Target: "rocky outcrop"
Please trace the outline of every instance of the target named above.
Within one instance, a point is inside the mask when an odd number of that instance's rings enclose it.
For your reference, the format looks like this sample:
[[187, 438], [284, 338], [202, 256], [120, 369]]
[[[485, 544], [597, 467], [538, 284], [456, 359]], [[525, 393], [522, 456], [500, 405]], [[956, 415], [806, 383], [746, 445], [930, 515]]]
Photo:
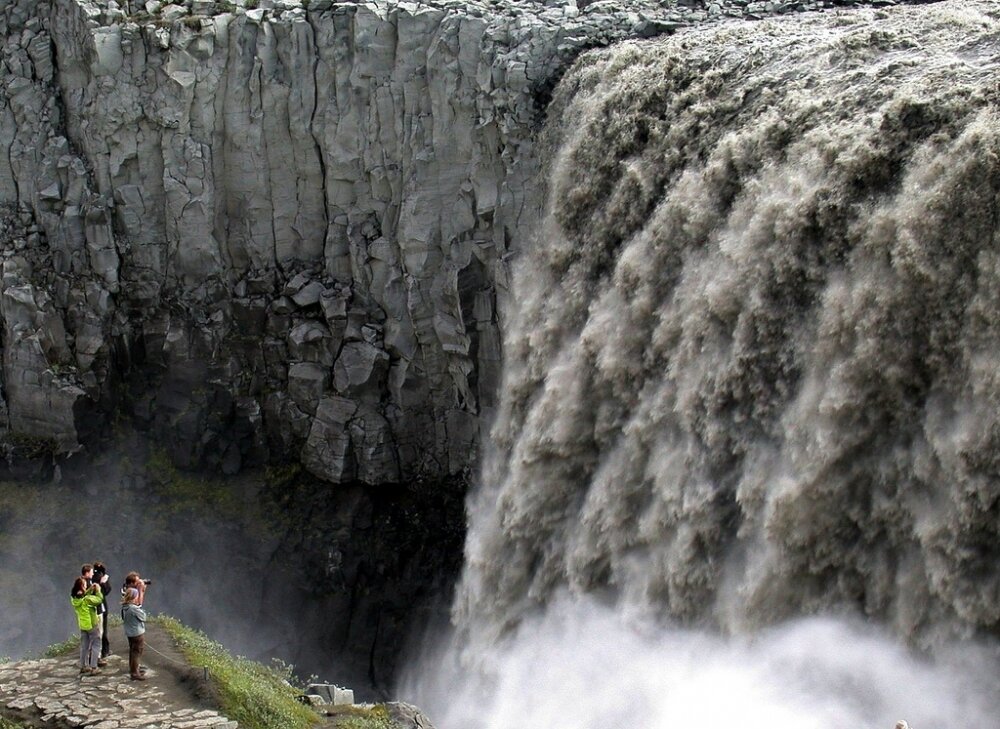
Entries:
[[540, 111], [562, 69], [583, 49], [628, 37], [646, 37], [713, 16], [791, 9], [790, 3], [574, 3], [333, 3], [329, 0], [238, 2], [133, 0], [16, 0], [0, 6], [0, 36], [5, 38], [0, 99], [3, 385], [0, 425], [8, 435], [42, 440], [58, 453], [76, 450], [123, 416], [152, 433], [182, 466], [218, 468], [227, 473], [275, 458], [298, 460], [327, 481], [381, 482], [458, 473], [473, 461], [480, 430], [494, 408], [509, 257], [535, 226], [540, 205], [533, 138]]
[[[237, 729], [238, 723], [203, 705], [173, 676], [158, 665], [147, 673], [148, 684], [138, 684], [128, 680], [127, 645], [125, 655], [108, 656], [108, 665], [100, 675], [80, 675], [78, 649], [72, 649], [67, 656], [15, 662], [0, 666], [0, 705], [4, 714], [28, 721], [56, 727], [93, 727], [101, 729], [120, 729], [162, 726], [190, 729]], [[159, 664], [162, 660], [151, 652], [150, 657]], [[163, 634], [156, 631], [158, 642]]]

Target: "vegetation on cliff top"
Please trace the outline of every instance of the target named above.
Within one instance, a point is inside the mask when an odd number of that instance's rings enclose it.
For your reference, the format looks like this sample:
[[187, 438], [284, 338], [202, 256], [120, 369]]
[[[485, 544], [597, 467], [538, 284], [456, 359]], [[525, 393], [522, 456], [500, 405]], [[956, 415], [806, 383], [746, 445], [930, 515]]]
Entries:
[[[247, 729], [305, 729], [317, 725], [321, 720], [320, 715], [297, 699], [303, 693], [294, 686], [295, 678], [290, 665], [277, 663], [270, 667], [243, 657], [234, 657], [221, 645], [199, 632], [185, 626], [173, 618], [161, 616], [155, 619], [173, 638], [184, 655], [194, 665], [207, 667], [210, 680], [219, 700], [221, 711]], [[384, 705], [329, 707], [335, 712], [330, 722], [323, 725], [344, 729], [398, 729]]]
[[79, 649], [80, 639], [80, 634], [72, 634], [65, 641], [49, 645], [42, 653], [40, 657], [47, 658], [54, 658], [59, 657], [73, 653]]
[[207, 667], [210, 682], [217, 695], [222, 712], [247, 729], [272, 729], [279, 726], [288, 729], [304, 729], [319, 722], [317, 713], [298, 701], [297, 697], [301, 692], [292, 686], [290, 666], [283, 669], [266, 666], [242, 657], [232, 655], [219, 643], [169, 617], [161, 617], [156, 620], [177, 643], [181, 651], [193, 665]]
[[334, 716], [333, 725], [338, 729], [398, 729], [398, 725], [393, 721], [386, 707], [382, 705], [374, 706], [354, 706], [336, 707]]

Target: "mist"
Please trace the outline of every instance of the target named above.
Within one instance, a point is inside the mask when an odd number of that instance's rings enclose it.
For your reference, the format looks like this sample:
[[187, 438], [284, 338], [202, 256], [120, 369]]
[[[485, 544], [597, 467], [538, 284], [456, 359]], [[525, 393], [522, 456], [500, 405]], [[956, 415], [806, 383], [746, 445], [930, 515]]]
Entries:
[[[68, 595], [83, 563], [99, 560], [107, 564], [113, 589], [108, 602], [113, 615], [118, 611], [117, 589], [131, 569], [153, 580], [144, 605], [152, 614], [169, 614], [223, 644], [230, 652], [269, 663], [275, 658], [292, 665], [300, 680], [314, 676], [353, 688], [359, 700], [383, 698], [395, 676], [398, 652], [411, 628], [439, 612], [445, 616], [461, 561], [463, 490], [434, 483], [370, 486], [342, 484], [334, 488], [294, 469], [248, 472], [226, 479], [178, 471], [137, 435], [91, 460], [79, 458], [60, 463], [60, 474], [3, 479], [0, 489], [0, 606], [6, 618], [0, 626], [0, 657], [38, 656], [47, 646], [79, 633]], [[112, 629], [113, 650], [124, 650], [121, 629]]]
[[642, 727], [646, 729], [845, 729], [890, 729], [902, 718], [916, 729], [947, 729], [994, 725], [1000, 707], [995, 646], [954, 643], [941, 647], [935, 657], [913, 653], [892, 637], [857, 618], [811, 617], [785, 623], [749, 637], [670, 627], [588, 598], [562, 596], [543, 613], [525, 620], [513, 635], [495, 644], [474, 646], [456, 639], [438, 655], [428, 655], [403, 681], [400, 694], [425, 708], [439, 729], [603, 729], [610, 727]]
[[78, 462], [62, 468], [64, 479], [59, 483], [6, 482], [2, 498], [3, 533], [0, 537], [2, 604], [7, 619], [0, 629], [0, 653], [14, 657], [35, 653], [78, 632], [69, 601], [70, 588], [83, 563], [99, 560], [107, 564], [113, 589], [108, 599], [112, 613], [117, 612], [117, 590], [127, 572], [135, 570], [153, 581], [145, 600], [152, 613], [169, 613], [223, 640], [233, 640], [238, 649], [258, 656], [277, 648], [276, 654], [288, 658], [297, 651], [282, 638], [281, 621], [271, 622], [248, 640], [249, 628], [266, 605], [267, 582], [289, 579], [279, 568], [269, 577], [267, 568], [280, 535], [251, 527], [252, 498], [238, 504], [226, 513], [208, 498], [202, 509], [165, 497], [146, 481], [135, 478], [127, 462], [94, 469]]

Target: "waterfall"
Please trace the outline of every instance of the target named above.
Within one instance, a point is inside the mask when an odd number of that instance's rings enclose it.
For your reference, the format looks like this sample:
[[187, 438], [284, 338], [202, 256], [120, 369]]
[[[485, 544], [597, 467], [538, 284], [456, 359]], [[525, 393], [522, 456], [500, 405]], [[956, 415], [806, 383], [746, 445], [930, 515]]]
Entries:
[[[702, 28], [656, 42], [626, 43], [582, 57], [557, 88], [545, 133], [549, 198], [545, 222], [514, 271], [514, 305], [506, 332], [501, 405], [480, 487], [471, 500], [465, 571], [453, 611], [463, 650], [487, 666], [488, 727], [719, 726], [737, 718], [687, 720], [686, 707], [668, 711], [666, 696], [694, 674], [717, 691], [736, 686], [711, 667], [732, 667], [749, 687], [757, 670], [767, 694], [782, 675], [791, 696], [742, 701], [744, 726], [796, 727], [893, 726], [889, 710], [914, 710], [917, 729], [995, 723], [997, 697], [959, 691], [944, 656], [959, 639], [987, 639], [1000, 627], [1000, 136], [1000, 5], [956, 1], [927, 6], [810, 16]], [[525, 702], [539, 684], [568, 686], [595, 665], [631, 710], [589, 711], [584, 719], [512, 722], [511, 692]], [[936, 664], [910, 655], [896, 641], [938, 651]], [[558, 700], [563, 707], [589, 706], [579, 686]], [[813, 615], [849, 617], [858, 623], [799, 621]], [[869, 646], [835, 666], [843, 646]], [[801, 688], [814, 670], [823, 691]], [[541, 679], [562, 666], [562, 681]], [[887, 688], [907, 685], [905, 701]], [[712, 690], [690, 690], [710, 704]]]

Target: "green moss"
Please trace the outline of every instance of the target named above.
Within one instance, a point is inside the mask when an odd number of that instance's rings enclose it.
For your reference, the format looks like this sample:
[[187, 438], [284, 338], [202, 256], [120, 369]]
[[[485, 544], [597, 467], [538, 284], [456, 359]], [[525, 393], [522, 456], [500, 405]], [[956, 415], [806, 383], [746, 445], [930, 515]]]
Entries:
[[0, 717], [0, 729], [25, 729], [24, 725], [14, 722], [1, 716]]
[[41, 436], [37, 436], [16, 432], [9, 432], [0, 438], [0, 448], [7, 456], [19, 459], [32, 460], [52, 456], [59, 451], [58, 445], [54, 439]]
[[240, 657], [234, 657], [222, 646], [201, 633], [188, 628], [172, 618], [160, 617], [155, 620], [172, 636], [187, 659], [194, 665], [207, 667], [211, 683], [217, 693], [222, 711], [246, 729], [305, 729], [319, 722], [318, 714], [297, 700], [298, 692], [291, 684], [290, 667], [285, 666], [280, 670]]
[[302, 471], [301, 463], [295, 462], [290, 464], [278, 465], [270, 465], [265, 468], [265, 484], [271, 488], [285, 488], [293, 485], [295, 481]]
[[239, 501], [231, 488], [219, 480], [202, 478], [182, 472], [173, 464], [165, 450], [153, 448], [147, 461], [147, 470], [150, 481], [157, 494], [162, 497], [169, 512], [174, 513], [188, 509], [199, 509], [210, 508], [222, 514], [232, 514], [239, 509]]

